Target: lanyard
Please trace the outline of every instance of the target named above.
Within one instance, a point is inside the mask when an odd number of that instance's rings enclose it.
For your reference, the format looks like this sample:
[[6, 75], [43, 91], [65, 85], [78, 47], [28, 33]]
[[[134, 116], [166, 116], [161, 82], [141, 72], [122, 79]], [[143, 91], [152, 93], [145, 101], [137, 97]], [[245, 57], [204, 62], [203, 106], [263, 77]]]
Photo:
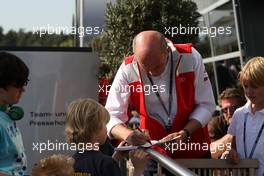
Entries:
[[[173, 73], [173, 60], [172, 51], [170, 54], [171, 56], [170, 58], [171, 62], [170, 73], [170, 77], [169, 94], [169, 107], [168, 111], [163, 100], [160, 95], [158, 91], [155, 91], [155, 93], [159, 101], [162, 106], [168, 117], [168, 124], [166, 126], [167, 130], [170, 130], [171, 126], [171, 120], [170, 116], [171, 112], [172, 98], [172, 89], [173, 83], [172, 85]], [[149, 80], [152, 86], [154, 86], [154, 83], [150, 75], [148, 73], [147, 75]]]
[[250, 153], [249, 157], [248, 157], [246, 147], [246, 126], [248, 115], [249, 114], [247, 114], [244, 120], [244, 127], [243, 136], [244, 148], [245, 158], [253, 158], [252, 157], [254, 152], [259, 141], [261, 135], [264, 128], [264, 121], [259, 131], [253, 146]]

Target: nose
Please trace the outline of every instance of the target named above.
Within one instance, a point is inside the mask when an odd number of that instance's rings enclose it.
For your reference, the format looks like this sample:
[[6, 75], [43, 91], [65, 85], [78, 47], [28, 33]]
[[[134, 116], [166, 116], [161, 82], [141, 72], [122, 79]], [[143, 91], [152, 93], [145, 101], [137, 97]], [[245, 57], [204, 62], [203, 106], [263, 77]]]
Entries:
[[230, 106], [232, 107], [228, 107], [223, 109], [223, 113], [224, 113], [226, 117], [231, 118], [233, 114], [238, 107], [239, 106]]
[[228, 108], [227, 110], [227, 114], [230, 118], [233, 114], [235, 112], [232, 110], [230, 109], [232, 108]]
[[230, 110], [229, 109], [225, 109], [227, 110], [222, 113], [226, 115], [224, 116], [228, 116], [226, 117], [230, 116]]

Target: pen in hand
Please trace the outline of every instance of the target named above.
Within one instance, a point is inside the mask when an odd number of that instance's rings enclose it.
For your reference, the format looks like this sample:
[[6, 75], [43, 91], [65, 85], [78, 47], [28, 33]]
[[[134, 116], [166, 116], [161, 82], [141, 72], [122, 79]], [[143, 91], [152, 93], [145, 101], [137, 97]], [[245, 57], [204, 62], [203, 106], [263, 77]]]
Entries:
[[[140, 132], [144, 134], [144, 132], [137, 126], [136, 125], [136, 129]], [[148, 143], [150, 143], [152, 145], [151, 141], [148, 139], [146, 139]]]

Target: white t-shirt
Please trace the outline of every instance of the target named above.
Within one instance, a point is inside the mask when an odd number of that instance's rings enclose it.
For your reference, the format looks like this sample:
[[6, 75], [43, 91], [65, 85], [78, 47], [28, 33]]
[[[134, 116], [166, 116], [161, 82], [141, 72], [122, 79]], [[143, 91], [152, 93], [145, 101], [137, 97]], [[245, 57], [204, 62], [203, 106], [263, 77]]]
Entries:
[[[245, 152], [243, 136], [244, 132], [244, 124], [245, 118], [247, 118], [246, 125], [246, 135], [245, 142], [247, 154], [248, 158], [249, 157], [258, 134], [264, 121], [264, 109], [255, 112], [255, 114], [252, 114], [249, 100], [244, 106], [238, 109], [237, 109], [233, 115], [231, 123], [228, 130], [228, 134], [230, 134], [236, 137], [236, 145], [237, 151], [241, 159], [247, 158], [245, 156]], [[264, 172], [264, 148], [263, 150], [264, 142], [264, 129], [256, 146], [255, 150], [253, 154], [252, 159], [257, 159], [259, 162], [259, 168], [257, 172], [257, 176], [263, 176]]]

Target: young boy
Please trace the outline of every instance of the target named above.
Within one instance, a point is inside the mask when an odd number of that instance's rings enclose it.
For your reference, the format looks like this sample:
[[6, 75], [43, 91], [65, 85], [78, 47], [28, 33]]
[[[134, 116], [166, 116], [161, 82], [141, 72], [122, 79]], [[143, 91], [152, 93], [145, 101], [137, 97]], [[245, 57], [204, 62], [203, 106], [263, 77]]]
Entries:
[[[65, 129], [67, 142], [72, 143], [79, 145], [86, 146], [86, 150], [82, 151], [77, 151], [73, 157], [75, 161], [74, 168], [76, 173], [83, 173], [99, 176], [117, 176], [121, 175], [121, 171], [116, 162], [112, 157], [105, 155], [99, 151], [99, 146], [105, 143], [107, 136], [107, 132], [106, 125], [110, 119], [108, 111], [101, 105], [95, 101], [91, 99], [80, 99], [73, 102], [69, 105], [68, 110], [66, 117], [66, 125]], [[143, 172], [146, 161], [142, 158], [147, 158], [141, 153], [136, 153], [132, 153], [139, 158], [137, 159], [132, 157], [132, 161], [135, 167], [135, 171], [134, 175], [139, 175]]]
[[57, 176], [74, 176], [74, 168], [73, 170], [74, 159], [68, 156], [64, 155], [53, 155], [47, 158], [43, 159], [42, 159], [36, 164], [35, 165], [32, 170], [32, 176], [52, 176], [50, 175]]
[[263, 133], [264, 125], [264, 57], [255, 57], [250, 60], [247, 63], [243, 68], [239, 75], [240, 82], [243, 87], [245, 94], [249, 101], [242, 107], [237, 110], [234, 114], [229, 128], [227, 133], [234, 136], [233, 138], [232, 149], [227, 157], [234, 163], [238, 163], [240, 158], [248, 158], [257, 159], [259, 162], [259, 168], [257, 172], [257, 176], [263, 176], [264, 172], [264, 154], [263, 150], [264, 140], [264, 131]]
[[0, 52], [0, 175], [24, 175], [26, 168], [26, 158], [25, 154], [21, 135], [20, 131], [16, 125], [15, 120], [21, 119], [23, 115], [23, 111], [17, 107], [12, 107], [12, 105], [17, 104], [19, 101], [26, 85], [28, 81], [29, 69], [21, 59], [14, 55], [9, 53], [4, 52]]

